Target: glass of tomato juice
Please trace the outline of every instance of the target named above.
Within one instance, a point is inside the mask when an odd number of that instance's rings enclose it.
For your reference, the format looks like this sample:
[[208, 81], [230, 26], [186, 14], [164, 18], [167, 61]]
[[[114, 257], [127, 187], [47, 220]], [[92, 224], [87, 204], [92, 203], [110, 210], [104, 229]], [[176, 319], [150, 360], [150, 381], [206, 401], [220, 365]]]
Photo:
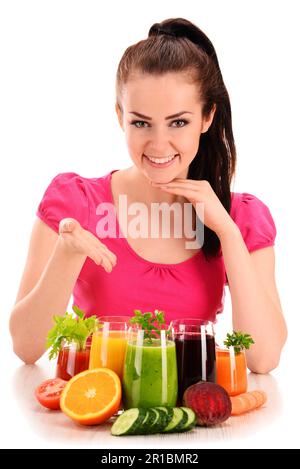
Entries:
[[64, 342], [59, 352], [57, 360], [56, 371], [56, 377], [67, 381], [77, 374], [88, 369], [89, 365], [90, 349], [90, 343], [89, 338], [86, 343], [83, 347], [80, 347], [78, 343], [74, 342], [68, 343]]

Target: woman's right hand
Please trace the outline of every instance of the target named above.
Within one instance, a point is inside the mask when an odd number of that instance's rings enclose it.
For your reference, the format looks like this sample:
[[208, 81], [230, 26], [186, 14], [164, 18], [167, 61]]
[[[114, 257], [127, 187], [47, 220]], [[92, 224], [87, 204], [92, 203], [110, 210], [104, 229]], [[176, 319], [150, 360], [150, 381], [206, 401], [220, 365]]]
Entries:
[[78, 221], [72, 218], [63, 218], [59, 224], [59, 236], [63, 241], [67, 249], [71, 252], [88, 256], [98, 265], [102, 265], [105, 270], [110, 273], [116, 264], [117, 260], [115, 254], [110, 251], [105, 244], [104, 244], [90, 232], [82, 228], [82, 227]]

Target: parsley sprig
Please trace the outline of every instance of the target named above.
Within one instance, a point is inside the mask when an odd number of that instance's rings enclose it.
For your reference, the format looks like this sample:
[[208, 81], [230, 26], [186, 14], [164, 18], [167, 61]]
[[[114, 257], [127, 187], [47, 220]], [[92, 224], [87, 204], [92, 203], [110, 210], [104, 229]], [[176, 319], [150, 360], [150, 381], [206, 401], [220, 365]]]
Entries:
[[241, 331], [233, 331], [233, 334], [227, 333], [226, 339], [223, 344], [227, 347], [234, 346], [234, 350], [236, 354], [240, 353], [242, 349], [249, 349], [251, 345], [255, 343], [252, 338], [251, 335], [242, 333]]
[[72, 308], [76, 316], [67, 312], [62, 316], [55, 315], [53, 318], [55, 325], [48, 333], [47, 337], [46, 348], [50, 348], [49, 357], [50, 360], [56, 358], [64, 343], [69, 344], [75, 341], [78, 350], [84, 350], [86, 345], [86, 341], [97, 328], [99, 326], [99, 322], [96, 316], [91, 316], [85, 319], [85, 313], [74, 304]]
[[147, 343], [152, 343], [153, 339], [157, 338], [159, 333], [162, 328], [161, 325], [165, 324], [164, 311], [155, 310], [154, 313], [150, 312], [146, 312], [144, 313], [140, 310], [134, 310], [135, 316], [130, 319], [130, 323], [140, 325], [144, 332], [144, 338], [149, 342]]

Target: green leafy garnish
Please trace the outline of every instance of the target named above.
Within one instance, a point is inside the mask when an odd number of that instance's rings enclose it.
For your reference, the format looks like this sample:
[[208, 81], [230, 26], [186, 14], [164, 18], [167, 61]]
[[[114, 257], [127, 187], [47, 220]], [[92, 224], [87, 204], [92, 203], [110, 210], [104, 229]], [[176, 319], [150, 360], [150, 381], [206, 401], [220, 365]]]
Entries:
[[[134, 310], [135, 316], [130, 319], [131, 324], [139, 324], [144, 331], [144, 338], [148, 340], [149, 343], [152, 343], [152, 339], [157, 338], [163, 324], [165, 324], [164, 311], [155, 310], [154, 313], [148, 312], [142, 313], [141, 310]], [[156, 322], [157, 326], [154, 324]]]
[[236, 354], [240, 353], [242, 349], [249, 349], [251, 345], [255, 343], [252, 338], [251, 335], [242, 333], [241, 331], [233, 331], [233, 334], [231, 334], [227, 333], [226, 340], [225, 339], [224, 344], [228, 349], [228, 347], [233, 346]]
[[74, 304], [72, 308], [77, 317], [67, 312], [62, 316], [55, 315], [53, 318], [55, 325], [48, 333], [47, 337], [46, 348], [51, 348], [49, 355], [50, 360], [56, 357], [61, 349], [62, 349], [63, 343], [69, 344], [75, 341], [78, 351], [85, 349], [87, 339], [91, 336], [92, 333], [96, 331], [99, 324], [98, 320], [96, 316], [91, 316], [85, 319], [85, 313]]

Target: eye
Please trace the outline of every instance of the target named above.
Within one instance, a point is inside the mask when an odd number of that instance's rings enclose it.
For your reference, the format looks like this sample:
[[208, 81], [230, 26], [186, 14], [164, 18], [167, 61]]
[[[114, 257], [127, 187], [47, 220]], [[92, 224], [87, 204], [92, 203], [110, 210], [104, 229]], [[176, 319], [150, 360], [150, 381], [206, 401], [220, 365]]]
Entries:
[[181, 125], [178, 127], [183, 127], [188, 124], [188, 121], [184, 119], [178, 119], [180, 120], [176, 120], [171, 123], [176, 122], [178, 122], [176, 123], [180, 122], [184, 124], [185, 125]]
[[[141, 124], [147, 124], [148, 126], [148, 123], [144, 121], [139, 121], [135, 120], [135, 121], [130, 122], [130, 125], [132, 125], [136, 127], [137, 128], [147, 128], [142, 125], [138, 125]], [[174, 126], [179, 128], [186, 126], [189, 122], [187, 120], [183, 119], [178, 119], [173, 121], [172, 120], [172, 125], [174, 122], [176, 123], [180, 122], [181, 123], [184, 125]]]
[[148, 124], [144, 121], [132, 121], [130, 124], [135, 126], [137, 128], [142, 128], [141, 126], [137, 126], [137, 124]]

